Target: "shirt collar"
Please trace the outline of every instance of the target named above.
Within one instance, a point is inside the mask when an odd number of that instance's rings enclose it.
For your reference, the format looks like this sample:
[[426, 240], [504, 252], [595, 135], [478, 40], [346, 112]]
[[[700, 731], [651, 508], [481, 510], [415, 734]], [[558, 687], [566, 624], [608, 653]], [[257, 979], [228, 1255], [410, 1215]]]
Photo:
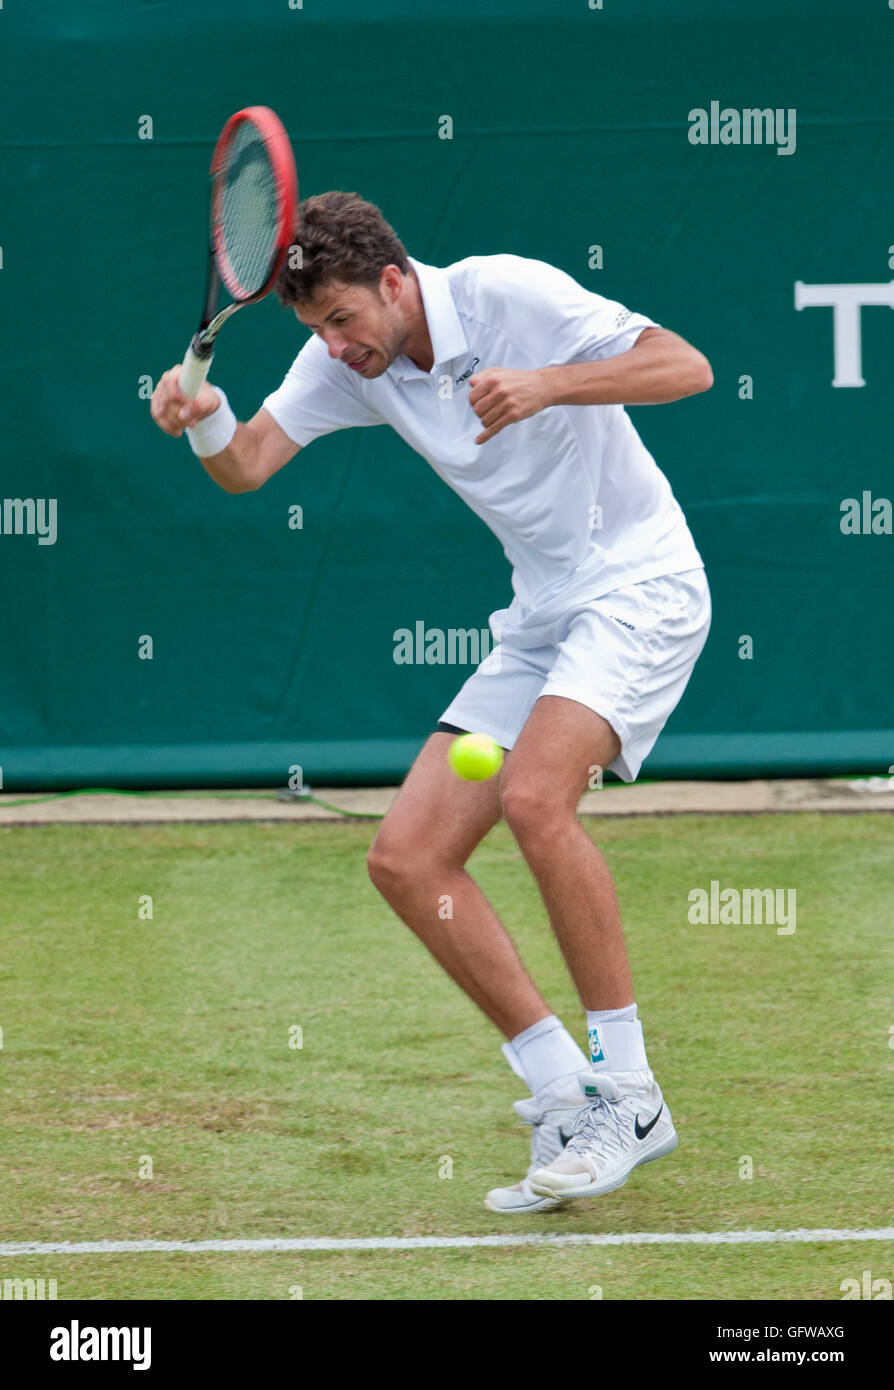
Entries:
[[426, 265], [408, 256], [409, 262], [417, 277], [435, 362], [430, 373], [421, 372], [404, 354], [399, 355], [388, 370], [400, 379], [415, 376], [432, 376], [440, 365], [450, 362], [469, 350], [466, 336], [452, 297], [448, 277], [443, 269]]

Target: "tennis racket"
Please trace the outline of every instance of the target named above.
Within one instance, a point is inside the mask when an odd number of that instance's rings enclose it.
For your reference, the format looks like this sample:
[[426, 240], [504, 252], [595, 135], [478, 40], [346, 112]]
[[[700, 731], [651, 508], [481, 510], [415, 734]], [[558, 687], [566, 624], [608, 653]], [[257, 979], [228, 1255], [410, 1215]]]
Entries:
[[[218, 334], [223, 323], [242, 306], [260, 301], [272, 287], [295, 237], [298, 190], [296, 169], [288, 134], [276, 114], [265, 106], [251, 106], [238, 111], [228, 119], [218, 139], [211, 162], [210, 243], [208, 278], [201, 322], [180, 368], [178, 384], [183, 397], [194, 399], [208, 375]], [[234, 301], [220, 309], [223, 286]]]

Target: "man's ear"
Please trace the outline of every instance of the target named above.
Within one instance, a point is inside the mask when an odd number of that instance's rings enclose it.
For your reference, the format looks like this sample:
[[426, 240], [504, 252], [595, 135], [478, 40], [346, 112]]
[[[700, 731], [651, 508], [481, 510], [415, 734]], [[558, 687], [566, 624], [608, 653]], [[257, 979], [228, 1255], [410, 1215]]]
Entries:
[[379, 287], [380, 296], [388, 303], [394, 303], [399, 297], [403, 289], [404, 275], [396, 265], [390, 264], [383, 268], [380, 276]]

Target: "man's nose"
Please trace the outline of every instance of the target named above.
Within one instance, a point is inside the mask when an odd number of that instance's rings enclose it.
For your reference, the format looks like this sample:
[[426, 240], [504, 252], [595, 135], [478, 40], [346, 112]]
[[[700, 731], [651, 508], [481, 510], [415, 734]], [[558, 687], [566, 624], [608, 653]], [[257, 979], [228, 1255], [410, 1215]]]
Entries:
[[348, 346], [346, 339], [336, 334], [333, 334], [327, 337], [327, 344], [329, 353], [332, 358], [339, 359], [342, 357]]

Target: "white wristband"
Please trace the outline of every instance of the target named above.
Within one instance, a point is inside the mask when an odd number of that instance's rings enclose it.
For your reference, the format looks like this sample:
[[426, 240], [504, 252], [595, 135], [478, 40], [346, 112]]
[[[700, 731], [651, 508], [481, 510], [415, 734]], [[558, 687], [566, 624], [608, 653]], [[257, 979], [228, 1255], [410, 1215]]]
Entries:
[[192, 450], [198, 457], [209, 458], [226, 449], [235, 434], [238, 422], [228, 402], [226, 394], [217, 386], [213, 387], [220, 399], [220, 405], [213, 413], [193, 426], [186, 429], [185, 434]]

